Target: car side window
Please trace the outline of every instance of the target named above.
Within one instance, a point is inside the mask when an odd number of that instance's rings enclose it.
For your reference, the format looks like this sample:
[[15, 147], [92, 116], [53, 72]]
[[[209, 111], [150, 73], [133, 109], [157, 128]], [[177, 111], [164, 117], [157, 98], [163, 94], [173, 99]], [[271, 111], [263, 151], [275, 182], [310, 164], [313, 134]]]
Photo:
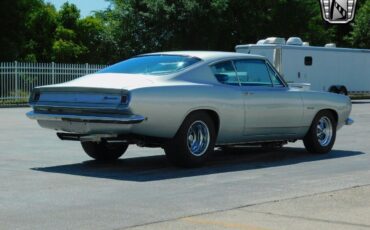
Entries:
[[269, 65], [267, 65], [267, 69], [268, 68], [271, 80], [274, 86], [280, 87], [284, 87], [284, 84], [283, 83], [278, 76], [278, 73]]
[[214, 75], [219, 82], [223, 84], [234, 85], [239, 85], [238, 77], [237, 76], [233, 65], [231, 61], [224, 61], [226, 62], [221, 62], [213, 65], [212, 64], [211, 69]]
[[264, 61], [262, 60], [235, 60], [234, 62], [235, 66], [241, 85], [248, 86], [272, 86], [272, 84], [268, 70]]

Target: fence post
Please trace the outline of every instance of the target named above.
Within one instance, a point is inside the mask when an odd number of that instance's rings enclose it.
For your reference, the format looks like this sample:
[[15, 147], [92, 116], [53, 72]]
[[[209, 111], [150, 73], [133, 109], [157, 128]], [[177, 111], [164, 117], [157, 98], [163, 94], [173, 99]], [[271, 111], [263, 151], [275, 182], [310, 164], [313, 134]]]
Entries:
[[52, 84], [55, 84], [55, 64], [56, 63], [52, 62]]
[[15, 61], [15, 97], [17, 98], [19, 97], [18, 82], [18, 63], [19, 62]]
[[88, 73], [89, 64], [87, 63], [85, 64], [86, 68], [86, 76]]

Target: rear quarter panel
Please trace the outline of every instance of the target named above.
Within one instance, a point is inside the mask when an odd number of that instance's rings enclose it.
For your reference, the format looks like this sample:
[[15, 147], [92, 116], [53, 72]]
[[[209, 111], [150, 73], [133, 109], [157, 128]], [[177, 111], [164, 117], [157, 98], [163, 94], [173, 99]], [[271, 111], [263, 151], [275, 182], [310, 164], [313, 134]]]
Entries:
[[218, 139], [217, 143], [232, 142], [240, 140], [243, 136], [244, 118], [244, 107], [241, 92], [222, 85], [218, 85], [183, 82], [177, 85], [159, 86], [146, 88], [136, 89], [131, 92], [131, 98], [130, 107], [133, 113], [145, 116], [147, 120], [134, 126], [132, 132], [136, 134], [167, 138], [172, 138], [175, 134], [188, 114], [197, 110], [212, 110], [218, 114], [220, 122]]

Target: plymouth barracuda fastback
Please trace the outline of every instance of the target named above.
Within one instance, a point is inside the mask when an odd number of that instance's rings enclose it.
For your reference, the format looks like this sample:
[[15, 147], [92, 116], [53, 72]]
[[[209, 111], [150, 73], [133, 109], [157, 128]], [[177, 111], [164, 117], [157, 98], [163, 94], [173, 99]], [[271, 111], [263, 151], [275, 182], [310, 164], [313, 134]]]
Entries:
[[281, 146], [290, 141], [303, 140], [305, 148], [311, 153], [326, 153], [332, 150], [336, 137], [336, 131], [344, 125], [353, 123], [349, 116], [351, 109], [351, 101], [347, 96], [322, 92], [317, 92], [290, 87], [267, 60], [261, 56], [227, 52], [184, 51], [180, 52], [168, 52], [139, 55], [101, 70], [66, 83], [38, 87], [33, 90], [29, 102], [33, 110], [26, 114], [29, 118], [37, 120], [40, 126], [58, 131], [59, 139], [80, 141], [85, 152], [94, 159], [104, 161], [117, 159], [126, 151], [129, 144], [137, 144], [144, 147], [162, 147], [170, 161], [179, 166], [198, 166], [204, 164], [216, 147], [230, 148], [237, 145]]

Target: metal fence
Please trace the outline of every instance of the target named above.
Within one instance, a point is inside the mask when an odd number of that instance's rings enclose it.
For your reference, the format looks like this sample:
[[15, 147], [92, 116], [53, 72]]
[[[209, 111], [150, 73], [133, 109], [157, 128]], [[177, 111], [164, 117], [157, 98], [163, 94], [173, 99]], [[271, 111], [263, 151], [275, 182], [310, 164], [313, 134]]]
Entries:
[[106, 65], [84, 64], [71, 64], [49, 63], [34, 63], [12, 62], [2, 62], [0, 65], [0, 104], [4, 104], [23, 103], [27, 101], [29, 95], [33, 88], [44, 85], [60, 83], [75, 79], [87, 74], [93, 73], [107, 66]]

